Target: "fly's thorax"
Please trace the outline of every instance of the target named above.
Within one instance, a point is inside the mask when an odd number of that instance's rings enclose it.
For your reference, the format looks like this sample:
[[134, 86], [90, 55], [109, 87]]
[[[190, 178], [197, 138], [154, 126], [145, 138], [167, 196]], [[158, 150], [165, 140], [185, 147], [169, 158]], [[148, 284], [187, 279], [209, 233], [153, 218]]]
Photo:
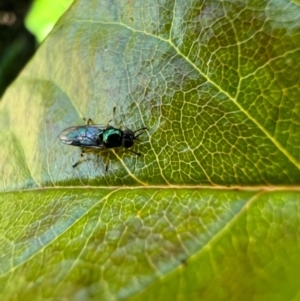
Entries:
[[106, 147], [109, 148], [120, 147], [122, 144], [122, 140], [123, 132], [119, 129], [113, 128], [109, 128], [103, 131], [103, 142], [104, 142]]

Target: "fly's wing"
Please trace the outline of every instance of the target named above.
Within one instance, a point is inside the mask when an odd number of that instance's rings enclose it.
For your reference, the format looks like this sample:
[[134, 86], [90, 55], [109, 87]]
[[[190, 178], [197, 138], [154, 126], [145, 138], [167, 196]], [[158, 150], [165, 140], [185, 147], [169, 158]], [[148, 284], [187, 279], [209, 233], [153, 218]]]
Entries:
[[83, 147], [90, 148], [105, 148], [105, 146], [100, 136], [103, 131], [106, 127], [102, 125], [90, 125], [86, 126], [79, 126], [71, 127], [66, 129], [61, 133], [59, 137], [62, 142], [70, 145]]

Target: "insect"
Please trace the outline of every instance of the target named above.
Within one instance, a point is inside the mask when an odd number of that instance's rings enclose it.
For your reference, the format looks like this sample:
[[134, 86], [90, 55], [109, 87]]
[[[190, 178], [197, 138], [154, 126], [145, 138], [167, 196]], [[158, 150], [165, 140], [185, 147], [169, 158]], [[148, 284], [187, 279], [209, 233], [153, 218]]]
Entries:
[[[130, 148], [134, 144], [135, 140], [140, 141], [138, 137], [148, 128], [144, 127], [135, 131], [128, 129], [122, 130], [114, 127], [108, 124], [107, 126], [96, 124], [94, 124], [92, 120], [88, 118], [87, 125], [70, 127], [64, 130], [59, 136], [60, 140], [64, 143], [69, 145], [81, 147], [82, 148], [81, 157], [84, 157], [84, 153], [89, 152], [101, 152], [108, 149], [117, 148], [122, 146], [126, 149]], [[136, 152], [132, 150], [128, 150], [140, 157], [141, 154]], [[75, 167], [83, 161], [80, 160], [72, 166]], [[108, 168], [106, 164], [106, 172]]]

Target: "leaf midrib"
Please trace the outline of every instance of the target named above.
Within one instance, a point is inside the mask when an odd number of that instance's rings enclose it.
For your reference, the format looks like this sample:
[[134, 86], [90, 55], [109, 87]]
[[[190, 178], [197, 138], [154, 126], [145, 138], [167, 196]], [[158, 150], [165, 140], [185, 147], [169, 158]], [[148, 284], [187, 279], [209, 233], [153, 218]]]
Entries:
[[208, 190], [241, 191], [254, 191], [259, 192], [263, 191], [268, 192], [283, 192], [300, 191], [300, 185], [268, 185], [270, 186], [264, 185], [243, 186], [239, 185], [216, 185], [212, 186], [206, 185], [188, 185], [184, 184], [182, 185], [178, 184], [178, 185], [171, 184], [169, 185], [158, 185], [136, 186], [132, 185], [128, 186], [124, 185], [116, 186], [93, 186], [85, 185], [75, 186], [47, 186], [16, 190], [0, 191], [0, 195], [15, 193], [30, 192], [35, 192], [39, 191], [44, 192], [47, 190], [78, 190], [82, 189], [83, 191], [88, 190], [111, 190], [115, 191], [128, 190], [143, 190], [160, 189], [193, 190]]

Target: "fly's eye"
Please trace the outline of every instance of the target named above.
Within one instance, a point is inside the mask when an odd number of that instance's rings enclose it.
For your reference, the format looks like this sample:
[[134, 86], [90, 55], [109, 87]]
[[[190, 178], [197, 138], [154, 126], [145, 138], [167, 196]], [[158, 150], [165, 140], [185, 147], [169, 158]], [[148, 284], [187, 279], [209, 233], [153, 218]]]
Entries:
[[123, 137], [122, 141], [122, 145], [124, 148], [128, 148], [132, 146], [133, 144], [133, 140], [127, 137]]

